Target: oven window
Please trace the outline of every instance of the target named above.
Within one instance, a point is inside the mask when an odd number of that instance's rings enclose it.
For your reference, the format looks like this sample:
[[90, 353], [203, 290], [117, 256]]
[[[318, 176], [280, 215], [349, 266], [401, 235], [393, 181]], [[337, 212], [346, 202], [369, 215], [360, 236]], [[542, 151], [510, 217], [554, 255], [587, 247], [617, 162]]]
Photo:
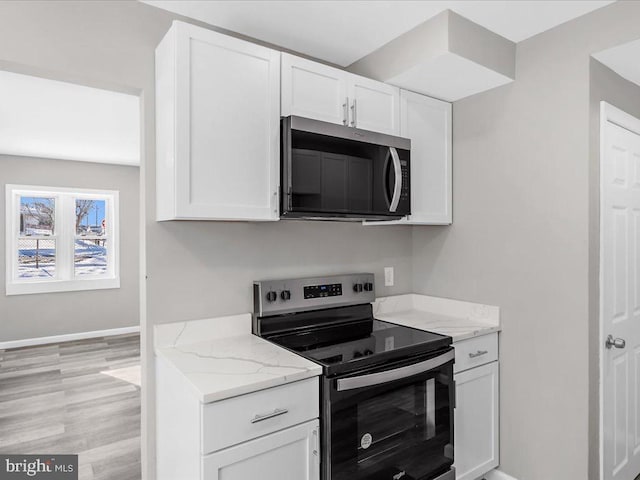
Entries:
[[390, 389], [365, 392], [338, 404], [332, 415], [332, 480], [387, 480], [402, 479], [407, 480], [430, 479], [448, 469], [453, 462], [453, 451], [451, 433], [449, 372], [439, 371], [428, 378], [406, 385]]

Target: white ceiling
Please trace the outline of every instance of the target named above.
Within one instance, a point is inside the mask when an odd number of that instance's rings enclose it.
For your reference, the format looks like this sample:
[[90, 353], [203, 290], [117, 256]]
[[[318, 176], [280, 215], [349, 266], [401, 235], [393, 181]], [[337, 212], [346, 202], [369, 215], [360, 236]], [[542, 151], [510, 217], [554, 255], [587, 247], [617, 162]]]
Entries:
[[518, 42], [613, 2], [594, 0], [473, 0], [469, 1], [409, 0], [386, 1], [334, 0], [283, 1], [245, 0], [226, 1], [208, 0], [143, 0], [145, 3], [314, 57], [343, 66], [347, 66], [444, 10], [450, 9], [512, 41]]
[[596, 59], [624, 78], [636, 84], [640, 85], [640, 64], [637, 59], [640, 58], [640, 40], [636, 40], [631, 42], [614, 47], [593, 55]]

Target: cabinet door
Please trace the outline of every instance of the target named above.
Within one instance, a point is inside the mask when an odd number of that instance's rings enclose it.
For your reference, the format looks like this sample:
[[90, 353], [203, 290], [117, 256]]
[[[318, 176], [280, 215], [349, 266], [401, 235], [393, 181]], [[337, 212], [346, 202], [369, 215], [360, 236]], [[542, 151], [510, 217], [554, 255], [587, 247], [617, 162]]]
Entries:
[[397, 221], [389, 222], [365, 222], [365, 224], [379, 225], [384, 224], [433, 225], [446, 225], [452, 223], [452, 111], [450, 103], [407, 91], [401, 89], [400, 96], [400, 136], [411, 139], [411, 161], [410, 165], [411, 185], [411, 215]]
[[454, 438], [455, 451], [454, 455], [457, 480], [474, 480], [497, 466], [499, 462], [499, 435], [498, 426], [499, 390], [498, 361], [486, 365], [468, 370], [454, 376], [456, 387], [455, 431]]
[[[160, 46], [156, 55], [157, 69], [158, 137], [175, 135], [174, 158], [165, 163], [167, 153], [162, 150], [158, 152], [158, 219], [277, 220], [278, 213], [280, 53], [245, 41], [181, 22], [174, 22], [172, 29], [163, 41], [174, 44]], [[166, 108], [173, 94], [175, 98], [173, 108]], [[158, 149], [168, 148], [159, 137]]]
[[351, 101], [350, 110], [350, 126], [362, 129], [393, 135], [400, 135], [400, 91], [397, 87], [356, 75], [349, 75], [349, 96]]
[[282, 53], [282, 102], [281, 111], [283, 116], [295, 115], [333, 123], [346, 125], [348, 119], [346, 78], [348, 74], [344, 71], [288, 54]]
[[406, 221], [411, 224], [452, 224], [452, 165], [451, 104], [411, 92], [402, 90], [401, 95], [401, 136], [411, 138], [411, 187], [412, 213]]
[[286, 429], [203, 457], [203, 480], [246, 480], [250, 479], [273, 480], [293, 479], [300, 480], [319, 480], [319, 422], [315, 420], [310, 422]]

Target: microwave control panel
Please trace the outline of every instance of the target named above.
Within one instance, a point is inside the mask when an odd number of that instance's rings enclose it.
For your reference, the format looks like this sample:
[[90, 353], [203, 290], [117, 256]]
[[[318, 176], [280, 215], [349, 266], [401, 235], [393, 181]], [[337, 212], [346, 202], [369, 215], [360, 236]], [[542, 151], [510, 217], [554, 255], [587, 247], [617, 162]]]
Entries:
[[406, 160], [401, 160], [400, 165], [401, 163], [402, 181], [402, 187], [401, 200], [409, 200], [409, 187], [408, 168], [408, 164]]

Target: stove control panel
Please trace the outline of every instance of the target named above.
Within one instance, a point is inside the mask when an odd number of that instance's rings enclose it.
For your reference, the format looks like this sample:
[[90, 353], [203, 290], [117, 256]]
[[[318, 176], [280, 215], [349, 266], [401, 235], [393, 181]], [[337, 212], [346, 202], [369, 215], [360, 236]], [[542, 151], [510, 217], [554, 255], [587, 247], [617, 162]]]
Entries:
[[374, 275], [370, 273], [363, 273], [320, 277], [256, 281], [254, 285], [254, 315], [258, 316], [271, 315], [322, 308], [369, 303], [375, 300]]
[[307, 286], [303, 286], [304, 299], [321, 298], [325, 297], [338, 296], [342, 295], [342, 283], [336, 283], [334, 284], [315, 285]]

